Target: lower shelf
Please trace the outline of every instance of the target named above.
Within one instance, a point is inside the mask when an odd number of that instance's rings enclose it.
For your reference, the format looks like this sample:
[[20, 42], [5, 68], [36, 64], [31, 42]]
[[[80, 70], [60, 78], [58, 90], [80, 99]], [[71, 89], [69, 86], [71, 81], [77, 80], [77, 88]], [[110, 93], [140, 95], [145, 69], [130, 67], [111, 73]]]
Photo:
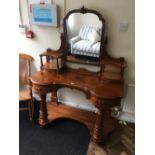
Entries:
[[[79, 109], [69, 106], [68, 106], [64, 104], [58, 104], [50, 102], [48, 103], [47, 104], [47, 109], [48, 117], [48, 121], [51, 122], [57, 119], [62, 118], [66, 118], [74, 120], [79, 122], [83, 124], [89, 128], [90, 134], [92, 134], [94, 127], [97, 116], [97, 113], [83, 110]], [[105, 137], [112, 131], [116, 128], [118, 127], [117, 124], [117, 122], [111, 117], [110, 112], [108, 109], [107, 111], [105, 111], [103, 118], [103, 122], [102, 129]]]
[[96, 114], [92, 112], [82, 110], [72, 107], [62, 104], [51, 103], [47, 103], [48, 120], [51, 121], [55, 120], [56, 119], [63, 118], [67, 118], [75, 120], [82, 123], [88, 127], [90, 131], [91, 132], [92, 132], [96, 117]]

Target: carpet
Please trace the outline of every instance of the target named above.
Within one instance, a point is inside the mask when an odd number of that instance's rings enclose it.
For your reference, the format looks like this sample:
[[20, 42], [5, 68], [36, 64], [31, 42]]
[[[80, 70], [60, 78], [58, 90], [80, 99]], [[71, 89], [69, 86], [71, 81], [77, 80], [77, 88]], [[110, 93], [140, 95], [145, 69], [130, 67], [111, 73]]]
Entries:
[[88, 129], [83, 125], [77, 122], [71, 121], [72, 120], [63, 119], [52, 122], [50, 126], [48, 128], [44, 128], [44, 129], [40, 128], [37, 123], [37, 118], [32, 121], [29, 120], [28, 111], [20, 111], [19, 114], [19, 155], [86, 155], [87, 153], [89, 143], [90, 139], [90, 135]]

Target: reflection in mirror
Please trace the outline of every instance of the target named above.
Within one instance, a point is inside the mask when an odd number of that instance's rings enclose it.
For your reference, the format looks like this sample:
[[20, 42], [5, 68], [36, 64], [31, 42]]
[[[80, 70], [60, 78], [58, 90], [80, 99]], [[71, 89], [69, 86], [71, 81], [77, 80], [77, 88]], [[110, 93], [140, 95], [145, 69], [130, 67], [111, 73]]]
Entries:
[[78, 35], [80, 31], [81, 28], [85, 26], [94, 27], [98, 28], [97, 27], [101, 30], [102, 26], [101, 20], [100, 22], [98, 18], [95, 14], [89, 13], [84, 14], [80, 13], [74, 13], [70, 15], [67, 21], [67, 33], [68, 39], [72, 39], [71, 38]]
[[[99, 64], [100, 59], [102, 54], [101, 53], [102, 45], [101, 43], [103, 39], [103, 28], [104, 24], [103, 19], [102, 20], [100, 13], [98, 16], [98, 12], [96, 15], [96, 11], [90, 10], [88, 10], [83, 7], [82, 9], [80, 10], [73, 10], [67, 14], [67, 18], [65, 18], [65, 25], [64, 29], [66, 28], [65, 33], [66, 31], [66, 36], [68, 48], [67, 53], [67, 60], [72, 61], [83, 63], [92, 64]], [[82, 12], [81, 10], [83, 10], [86, 10]]]

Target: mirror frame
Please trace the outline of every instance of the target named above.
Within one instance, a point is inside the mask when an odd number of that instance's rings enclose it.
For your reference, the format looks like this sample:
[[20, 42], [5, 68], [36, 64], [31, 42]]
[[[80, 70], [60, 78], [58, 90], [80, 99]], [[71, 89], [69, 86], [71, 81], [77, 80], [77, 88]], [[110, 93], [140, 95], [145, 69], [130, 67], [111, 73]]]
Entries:
[[[106, 57], [107, 53], [106, 55], [105, 46], [106, 46], [105, 43], [106, 42], [105, 39], [106, 41], [105, 37], [106, 39], [105, 34], [105, 21], [100, 13], [95, 10], [88, 9], [83, 6], [82, 8], [69, 11], [64, 18], [63, 21], [64, 36], [66, 49], [65, 53], [66, 57], [66, 61], [70, 62], [79, 63], [85, 64], [98, 65], [96, 66], [100, 65], [101, 61], [104, 58], [102, 57]], [[70, 59], [67, 53], [69, 48], [68, 38], [67, 33], [67, 21], [70, 15], [74, 13], [83, 13], [81, 14], [91, 13], [97, 15], [99, 19], [102, 24], [102, 28], [100, 29], [102, 29], [101, 42], [100, 51], [100, 55], [98, 59], [99, 60], [95, 62], [89, 61], [79, 60], [79, 61], [74, 58], [75, 59]]]

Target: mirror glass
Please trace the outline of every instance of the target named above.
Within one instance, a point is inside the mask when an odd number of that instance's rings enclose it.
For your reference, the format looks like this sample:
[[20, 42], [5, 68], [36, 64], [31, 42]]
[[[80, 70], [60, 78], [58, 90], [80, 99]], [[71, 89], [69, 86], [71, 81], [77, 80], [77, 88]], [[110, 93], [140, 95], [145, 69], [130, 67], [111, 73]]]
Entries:
[[103, 31], [102, 33], [103, 27], [103, 23], [95, 13], [90, 12], [82, 13], [77, 11], [77, 12], [70, 13], [68, 17], [65, 20], [66, 35], [65, 33], [67, 44], [67, 60], [73, 62], [85, 63], [90, 64], [98, 65], [101, 57], [101, 42]]
[[68, 39], [70, 39], [76, 36], [78, 36], [79, 33], [81, 28], [85, 26], [100, 28], [100, 31], [102, 27], [102, 23], [95, 14], [89, 13], [84, 14], [80, 13], [74, 13], [70, 15], [67, 21], [67, 33]]

